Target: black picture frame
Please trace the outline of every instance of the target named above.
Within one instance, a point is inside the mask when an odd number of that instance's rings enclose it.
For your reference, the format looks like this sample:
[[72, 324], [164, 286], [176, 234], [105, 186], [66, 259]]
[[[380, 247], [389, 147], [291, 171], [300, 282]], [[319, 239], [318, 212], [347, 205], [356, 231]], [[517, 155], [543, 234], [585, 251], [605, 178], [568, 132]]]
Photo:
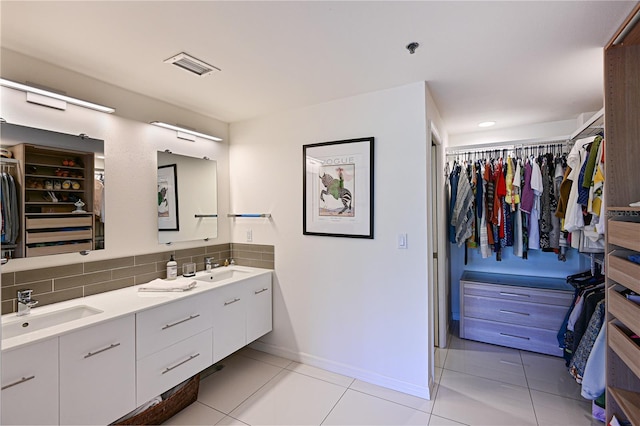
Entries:
[[374, 239], [374, 137], [325, 142], [303, 145], [303, 235]]
[[158, 166], [157, 186], [158, 202], [157, 200], [158, 214], [158, 231], [179, 231], [179, 211], [178, 196], [177, 167], [175, 163], [170, 165]]

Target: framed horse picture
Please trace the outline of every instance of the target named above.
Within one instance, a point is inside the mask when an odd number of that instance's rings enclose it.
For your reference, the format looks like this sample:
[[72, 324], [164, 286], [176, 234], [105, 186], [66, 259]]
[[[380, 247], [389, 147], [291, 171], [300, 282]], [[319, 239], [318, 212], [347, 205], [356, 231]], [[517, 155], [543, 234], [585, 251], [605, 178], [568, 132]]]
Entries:
[[303, 235], [311, 235], [373, 239], [373, 201], [374, 175], [373, 171], [374, 157], [374, 137], [363, 138], [303, 145]]

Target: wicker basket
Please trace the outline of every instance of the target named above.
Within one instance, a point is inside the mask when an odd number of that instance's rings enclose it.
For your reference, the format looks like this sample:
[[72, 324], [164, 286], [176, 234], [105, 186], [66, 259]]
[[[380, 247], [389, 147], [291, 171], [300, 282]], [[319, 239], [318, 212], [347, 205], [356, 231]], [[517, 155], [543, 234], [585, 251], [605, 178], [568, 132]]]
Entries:
[[118, 422], [114, 425], [159, 425], [161, 424], [197, 400], [200, 378], [200, 374], [196, 374], [181, 388], [165, 400], [134, 416]]

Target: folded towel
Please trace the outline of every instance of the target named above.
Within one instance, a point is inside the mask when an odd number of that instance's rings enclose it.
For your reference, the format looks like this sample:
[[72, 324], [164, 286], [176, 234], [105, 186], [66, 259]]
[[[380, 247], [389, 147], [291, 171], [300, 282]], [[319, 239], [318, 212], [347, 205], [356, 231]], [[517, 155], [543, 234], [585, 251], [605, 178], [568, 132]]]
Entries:
[[139, 287], [138, 291], [142, 292], [147, 291], [163, 292], [184, 291], [188, 291], [196, 286], [196, 281], [182, 278], [172, 280], [156, 279], [150, 282]]

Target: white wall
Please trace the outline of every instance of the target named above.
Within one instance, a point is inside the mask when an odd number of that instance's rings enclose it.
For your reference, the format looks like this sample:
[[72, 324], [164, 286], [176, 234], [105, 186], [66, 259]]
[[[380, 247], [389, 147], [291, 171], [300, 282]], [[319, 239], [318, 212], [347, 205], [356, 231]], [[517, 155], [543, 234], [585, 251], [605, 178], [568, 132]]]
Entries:
[[[251, 229], [254, 243], [275, 245], [276, 274], [274, 296], [274, 331], [261, 340], [260, 349], [421, 397], [429, 397], [429, 319], [427, 247], [427, 145], [427, 115], [424, 82], [348, 98], [231, 125], [230, 170], [231, 211], [245, 213], [272, 213], [272, 219], [237, 219], [232, 230], [232, 242], [245, 242], [247, 230]], [[375, 138], [374, 240], [302, 235], [302, 145], [370, 136]], [[397, 249], [397, 233], [408, 233], [408, 250]]]
[[[156, 151], [169, 149], [175, 153], [200, 157], [206, 156], [217, 160], [219, 215], [226, 217], [229, 203], [228, 174], [228, 124], [207, 117], [199, 116], [171, 105], [162, 103], [16, 53], [2, 50], [2, 77], [22, 82], [30, 81], [67, 91], [69, 95], [78, 96], [75, 88], [90, 87], [90, 92], [84, 93], [86, 100], [109, 105], [116, 108], [116, 114], [106, 114], [70, 105], [62, 111], [27, 103], [23, 92], [4, 87], [0, 88], [0, 114], [7, 122], [73, 134], [85, 133], [94, 138], [105, 140], [105, 152], [106, 248], [83, 256], [76, 253], [25, 259], [14, 259], [2, 267], [2, 273], [87, 261], [107, 259], [144, 253], [164, 251], [168, 247], [158, 244], [157, 231], [157, 186]], [[212, 132], [226, 141], [221, 143], [198, 139], [194, 142], [178, 139], [175, 132], [147, 124], [154, 119], [191, 124], [199, 130]], [[218, 238], [207, 242], [201, 241], [174, 243], [171, 248], [180, 249], [230, 242], [230, 221], [225, 219], [218, 222]], [[118, 115], [123, 112], [130, 111], [134, 120]], [[192, 188], [198, 193], [205, 188]]]

